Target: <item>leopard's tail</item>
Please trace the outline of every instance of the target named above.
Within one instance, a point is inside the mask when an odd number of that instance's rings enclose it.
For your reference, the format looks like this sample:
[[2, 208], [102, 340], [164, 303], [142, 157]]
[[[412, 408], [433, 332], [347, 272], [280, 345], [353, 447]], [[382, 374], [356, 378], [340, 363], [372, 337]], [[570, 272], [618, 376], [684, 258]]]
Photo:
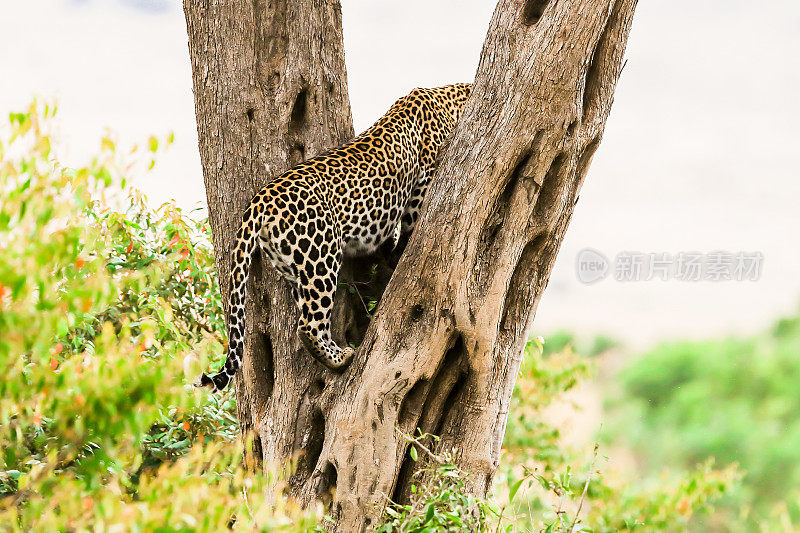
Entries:
[[241, 366], [243, 356], [245, 320], [245, 308], [246, 286], [250, 268], [252, 255], [257, 244], [258, 235], [262, 225], [261, 215], [252, 202], [243, 216], [241, 225], [236, 235], [236, 243], [232, 254], [230, 272], [231, 285], [228, 312], [228, 348], [227, 355], [223, 368], [217, 373], [210, 376], [204, 373], [194, 384], [199, 387], [209, 387], [216, 391], [223, 390], [230, 382]]

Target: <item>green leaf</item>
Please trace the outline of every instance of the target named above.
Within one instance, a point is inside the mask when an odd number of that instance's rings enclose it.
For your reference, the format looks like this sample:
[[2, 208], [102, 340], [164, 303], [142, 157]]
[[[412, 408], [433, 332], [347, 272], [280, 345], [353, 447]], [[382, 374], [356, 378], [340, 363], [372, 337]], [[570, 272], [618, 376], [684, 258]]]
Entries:
[[409, 453], [412, 460], [417, 461], [418, 459], [418, 453], [415, 446], [413, 445], [412, 444], [409, 450]]
[[432, 503], [430, 503], [427, 508], [423, 524], [425, 524], [429, 522], [433, 519], [435, 512], [435, 505]]
[[521, 485], [525, 480], [527, 478], [522, 478], [516, 482], [512, 485], [509, 491], [509, 502], [513, 502], [514, 499]]

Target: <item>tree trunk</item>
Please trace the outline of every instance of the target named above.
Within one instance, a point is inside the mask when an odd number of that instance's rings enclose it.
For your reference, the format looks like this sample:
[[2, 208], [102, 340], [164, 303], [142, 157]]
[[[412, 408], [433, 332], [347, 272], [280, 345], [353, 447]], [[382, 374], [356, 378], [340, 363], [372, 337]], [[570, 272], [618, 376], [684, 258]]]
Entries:
[[[265, 461], [281, 460], [301, 452], [290, 489], [303, 500], [322, 499], [329, 503], [338, 531], [363, 531], [376, 523], [387, 498], [406, 499], [414, 464], [402, 434], [418, 430], [439, 436], [438, 449], [453, 450], [454, 461], [472, 474], [468, 489], [481, 496], [486, 493], [498, 463], [511, 395], [535, 309], [547, 280], [611, 106], [636, 0], [500, 0], [489, 28], [471, 97], [443, 154], [418, 226], [397, 266], [350, 367], [341, 376], [319, 369], [301, 349], [295, 335], [296, 313], [290, 308], [288, 292], [267, 269], [251, 289], [260, 310], [247, 310], [258, 331], [248, 333], [257, 350], [246, 351], [244, 379], [238, 388], [242, 426], [257, 431]], [[307, 87], [303, 137], [306, 156], [350, 136], [338, 4], [298, 2], [301, 7], [273, 11], [258, 2], [235, 8], [201, 8], [187, 1], [185, 6], [189, 28], [201, 149], [223, 294], [227, 295], [227, 253], [247, 198], [271, 175], [293, 162], [291, 132], [299, 87]], [[333, 78], [334, 92], [325, 92], [327, 75]], [[346, 324], [340, 312], [339, 336]], [[261, 175], [264, 162], [272, 171]], [[254, 16], [253, 9], [272, 12]]]
[[[219, 279], [226, 308], [230, 289], [230, 255], [242, 214], [252, 197], [269, 179], [301, 161], [354, 137], [345, 71], [340, 4], [336, 1], [302, 0], [269, 2], [234, 0], [185, 0], [184, 5], [188, 32], [200, 150]], [[291, 456], [315, 444], [307, 442], [316, 422], [305, 398], [324, 377], [326, 372], [311, 362], [295, 333], [299, 317], [288, 287], [271, 267], [255, 257], [248, 286], [247, 325], [243, 370], [235, 382], [241, 432], [255, 436], [255, 453], [265, 460]], [[343, 301], [338, 307], [337, 324], [344, 324], [349, 316], [340, 311], [347, 308]]]

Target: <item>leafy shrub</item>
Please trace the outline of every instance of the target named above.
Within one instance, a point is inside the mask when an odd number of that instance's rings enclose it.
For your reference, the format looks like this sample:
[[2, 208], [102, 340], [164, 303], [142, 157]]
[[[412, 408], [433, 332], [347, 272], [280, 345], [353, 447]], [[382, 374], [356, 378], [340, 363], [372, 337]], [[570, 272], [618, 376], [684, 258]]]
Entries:
[[385, 518], [383, 524], [377, 528], [377, 533], [484, 531], [488, 528], [487, 517], [493, 513], [497, 515], [496, 507], [490, 501], [476, 498], [465, 490], [469, 474], [453, 464], [450, 454], [446, 452], [437, 454], [426, 447], [422, 440], [439, 440], [433, 435], [421, 435], [417, 437], [406, 436], [412, 444], [410, 448], [411, 457], [416, 461], [418, 450], [423, 450], [432, 461], [432, 466], [415, 472], [415, 477], [425, 481], [411, 486], [411, 501], [406, 505], [389, 504], [385, 509]]
[[[528, 343], [512, 401], [504, 446], [504, 460], [494, 483], [498, 501], [506, 501], [504, 514], [517, 531], [586, 531], [605, 532], [628, 531], [671, 531], [690, 523], [694, 516], [709, 512], [712, 503], [734, 486], [738, 476], [735, 469], [714, 470], [709, 463], [688, 471], [676, 471], [653, 484], [604, 474], [601, 465], [608, 463], [609, 459], [598, 455], [598, 450], [572, 450], [564, 446], [557, 428], [542, 421], [544, 409], [593, 373], [591, 359], [571, 351], [576, 339], [572, 335], [561, 334], [558, 341], [560, 350], [548, 349], [549, 341], [534, 340]], [[594, 355], [595, 342], [585, 352]]]
[[570, 349], [589, 356], [597, 356], [621, 344], [615, 339], [605, 335], [597, 335], [590, 340], [579, 338], [572, 332], [564, 330], [558, 330], [547, 336], [547, 342], [543, 347], [545, 355], [556, 354], [564, 351]]
[[[751, 338], [714, 340], [699, 342], [675, 342], [664, 344], [632, 362], [622, 374], [625, 395], [617, 403], [618, 421], [623, 430], [615, 430], [616, 434], [625, 434], [650, 468], [659, 468], [666, 464], [688, 467], [712, 457], [722, 464], [738, 464], [744, 475], [741, 490], [729, 497], [730, 520], [727, 529], [751, 531], [769, 515], [776, 504], [785, 507], [785, 500], [797, 500], [792, 494], [800, 484], [800, 395], [800, 318], [787, 318], [780, 321], [769, 331]], [[787, 516], [798, 522], [797, 506], [789, 505]], [[749, 520], [741, 518], [741, 510], [751, 506], [753, 513]]]
[[152, 167], [159, 140], [149, 140], [150, 153], [146, 158], [121, 157], [112, 138], [102, 138], [99, 154], [84, 167], [69, 169], [58, 165], [51, 131], [54, 108], [34, 103], [25, 113], [12, 113], [0, 132], [0, 334], [0, 521], [4, 528], [21, 530], [188, 529], [218, 530], [223, 528], [308, 530], [316, 519], [316, 510], [301, 511], [279, 500], [276, 508], [260, 505], [252, 512], [246, 491], [261, 495], [276, 482], [264, 475], [249, 473], [241, 464], [241, 446], [229, 441], [237, 434], [232, 398], [197, 394], [186, 382], [183, 372], [211, 354], [222, 354], [222, 314], [207, 223], [194, 221], [170, 203], [150, 211], [139, 193], [123, 188], [128, 174]]

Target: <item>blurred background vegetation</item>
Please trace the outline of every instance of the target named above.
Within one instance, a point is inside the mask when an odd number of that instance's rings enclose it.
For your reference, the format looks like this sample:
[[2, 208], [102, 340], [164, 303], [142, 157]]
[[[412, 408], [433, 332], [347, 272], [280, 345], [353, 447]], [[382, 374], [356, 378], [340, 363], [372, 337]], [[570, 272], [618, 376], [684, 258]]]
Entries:
[[[110, 134], [100, 140], [96, 156], [79, 169], [60, 166], [53, 106], [35, 102], [23, 112], [11, 113], [0, 127], [0, 393], [0, 530], [218, 531], [226, 528], [269, 531], [311, 531], [325, 527], [324, 508], [301, 509], [282, 498], [280, 476], [252, 472], [242, 462], [233, 395], [208, 395], [188, 385], [201, 368], [218, 363], [224, 347], [224, 323], [207, 223], [168, 203], [153, 209], [128, 183], [131, 176], [148, 172], [172, 138], [147, 138], [141, 147], [121, 148]], [[388, 508], [383, 531], [501, 530], [506, 531], [794, 531], [800, 524], [797, 487], [800, 476], [800, 398], [800, 317], [788, 317], [756, 337], [663, 344], [644, 354], [634, 354], [606, 336], [584, 339], [564, 331], [532, 340], [527, 346], [510, 411], [502, 462], [490, 499], [479, 502], [458, 492], [465, 475], [441, 456], [435, 483], [417, 491], [410, 505]], [[564, 415], [586, 407], [586, 396], [601, 402], [601, 431], [593, 421], [576, 433], [564, 423]]]

